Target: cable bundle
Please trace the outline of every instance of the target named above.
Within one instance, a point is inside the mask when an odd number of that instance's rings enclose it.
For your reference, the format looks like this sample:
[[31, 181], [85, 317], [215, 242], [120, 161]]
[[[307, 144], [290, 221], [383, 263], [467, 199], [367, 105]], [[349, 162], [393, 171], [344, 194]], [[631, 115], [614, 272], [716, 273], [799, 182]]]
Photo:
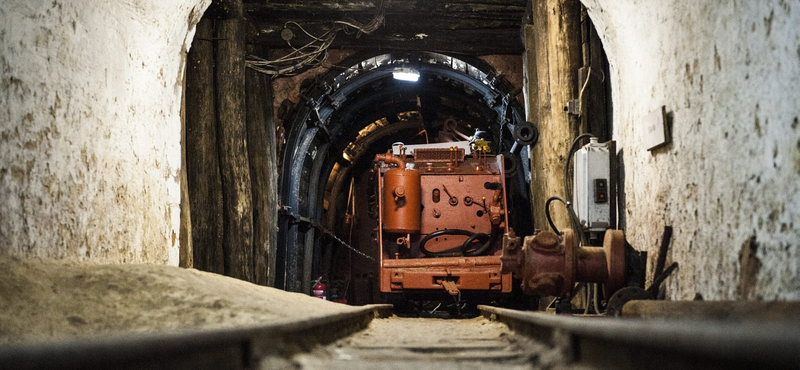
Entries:
[[370, 34], [379, 28], [384, 21], [386, 4], [387, 0], [381, 0], [376, 13], [372, 20], [364, 25], [354, 20], [334, 21], [332, 28], [321, 35], [317, 36], [307, 31], [299, 22], [289, 21], [284, 24], [284, 28], [295, 27], [313, 40], [308, 43], [299, 47], [292, 46], [291, 40], [286, 40], [287, 44], [293, 51], [286, 55], [273, 60], [268, 60], [252, 55], [247, 55], [246, 66], [261, 73], [273, 76], [291, 76], [299, 73], [307, 68], [322, 66], [328, 55], [327, 51], [340, 31], [348, 35], [355, 34], [357, 39], [362, 34]]

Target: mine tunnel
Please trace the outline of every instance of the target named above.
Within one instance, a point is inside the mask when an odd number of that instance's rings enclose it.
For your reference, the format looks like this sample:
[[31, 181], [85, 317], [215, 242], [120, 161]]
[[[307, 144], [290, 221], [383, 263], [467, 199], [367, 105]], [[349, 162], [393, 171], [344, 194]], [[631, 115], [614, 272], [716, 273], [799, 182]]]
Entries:
[[797, 368], [800, 364], [800, 245], [800, 89], [800, 3], [789, 1], [710, 3], [585, 0], [331, 0], [153, 0], [90, 4], [75, 0], [11, 1], [0, 3], [2, 62], [0, 109], [0, 368], [459, 368]]

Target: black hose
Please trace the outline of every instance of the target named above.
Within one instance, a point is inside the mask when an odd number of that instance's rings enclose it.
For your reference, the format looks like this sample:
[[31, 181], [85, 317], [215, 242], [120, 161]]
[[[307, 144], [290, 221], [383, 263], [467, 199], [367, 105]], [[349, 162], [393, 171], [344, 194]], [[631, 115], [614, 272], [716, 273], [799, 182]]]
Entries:
[[559, 197], [554, 196], [549, 198], [546, 202], [545, 207], [545, 212], [547, 220], [550, 226], [556, 234], [560, 234], [560, 231], [556, 227], [553, 222], [551, 217], [549, 207], [550, 203], [554, 200], [558, 200], [564, 204], [567, 210], [574, 232], [582, 234], [578, 220], [577, 216], [572, 208], [570, 203]]
[[[490, 247], [491, 243], [491, 239], [490, 235], [483, 233], [475, 233], [471, 236], [462, 244], [461, 249], [463, 255], [469, 257], [475, 256], [479, 256], [485, 252]], [[486, 239], [480, 247], [472, 251], [468, 250], [469, 246], [476, 240], [481, 241], [480, 239]]]
[[[477, 256], [485, 252], [489, 247], [491, 243], [491, 237], [484, 233], [475, 233], [470, 231], [459, 229], [446, 229], [435, 231], [427, 235], [420, 241], [419, 246], [420, 251], [427, 257], [446, 257], [469, 256]], [[432, 252], [426, 249], [425, 245], [430, 239], [444, 235], [459, 235], [468, 236], [467, 240], [461, 245], [459, 252]], [[485, 238], [485, 241], [481, 247], [472, 251], [469, 250], [470, 245], [476, 240], [480, 241]]]
[[567, 205], [566, 201], [562, 198], [555, 196], [549, 198], [546, 202], [545, 207], [545, 212], [547, 220], [550, 226], [555, 233], [560, 235], [560, 232], [554, 224], [551, 217], [549, 208], [550, 204], [553, 200], [557, 200], [561, 202], [566, 205]]

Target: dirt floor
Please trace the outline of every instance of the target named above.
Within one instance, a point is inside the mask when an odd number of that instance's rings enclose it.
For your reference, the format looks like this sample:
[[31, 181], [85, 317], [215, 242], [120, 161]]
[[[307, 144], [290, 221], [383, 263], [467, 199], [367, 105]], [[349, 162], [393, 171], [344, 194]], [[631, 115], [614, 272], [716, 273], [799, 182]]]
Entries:
[[295, 321], [355, 309], [348, 306], [324, 301], [302, 294], [285, 292], [277, 289], [255, 285], [231, 278], [190, 269], [165, 266], [139, 265], [81, 265], [20, 259], [13, 257], [0, 257], [0, 343], [31, 341], [98, 334], [157, 332], [196, 328], [215, 328]]
[[[440, 370], [459, 369], [494, 370], [529, 370], [542, 363], [542, 354], [547, 353], [542, 345], [513, 333], [506, 325], [481, 318], [454, 320], [456, 319], [410, 318], [393, 317], [374, 320], [366, 330], [311, 352], [297, 354], [291, 360], [290, 366], [277, 366], [284, 368], [297, 368], [305, 370], [328, 369], [354, 370], [381, 369], [425, 369]], [[274, 363], [261, 368], [275, 368]]]

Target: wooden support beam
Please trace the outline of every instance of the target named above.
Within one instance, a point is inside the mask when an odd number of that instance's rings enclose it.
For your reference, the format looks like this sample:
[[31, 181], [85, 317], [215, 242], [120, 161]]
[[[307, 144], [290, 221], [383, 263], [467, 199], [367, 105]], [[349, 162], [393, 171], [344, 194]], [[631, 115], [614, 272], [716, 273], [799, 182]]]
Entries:
[[[187, 169], [186, 148], [187, 125], [186, 120], [186, 69], [184, 69], [183, 84], [180, 115], [181, 121], [181, 138], [180, 142], [181, 154], [181, 166], [179, 171], [180, 191], [180, 216], [179, 241], [179, 267], [186, 268], [193, 268], [193, 251], [191, 235], [191, 222], [190, 201], [188, 179]], [[188, 57], [186, 66], [189, 66]]]
[[277, 198], [278, 191], [277, 186], [276, 137], [275, 124], [273, 116], [273, 96], [271, 82], [266, 80], [264, 75], [248, 68], [245, 79], [246, 87], [247, 147], [251, 180], [252, 180], [253, 220], [254, 278], [257, 285], [274, 285], [278, 209]]
[[[525, 0], [444, 1], [392, 0], [387, 2], [382, 25], [371, 34], [363, 34], [358, 37], [341, 33], [332, 46], [333, 48], [362, 49], [426, 50], [477, 55], [500, 54], [520, 54], [523, 50], [519, 26], [525, 12]], [[279, 35], [287, 22], [298, 22], [310, 33], [319, 36], [334, 26], [333, 21], [353, 19], [366, 23], [375, 16], [379, 1], [354, 2], [346, 1], [271, 1], [247, 3], [245, 7], [246, 16], [259, 34], [253, 41], [270, 48], [286, 48], [286, 43]], [[311, 39], [293, 25], [296, 39], [292, 40], [292, 45], [304, 45]]]
[[[337, 49], [361, 50], [368, 49], [393, 50], [421, 50], [445, 53], [463, 54], [474, 56], [509, 54], [520, 55], [524, 50], [518, 27], [499, 30], [466, 30], [436, 31], [429, 34], [424, 32], [425, 36], [416, 36], [416, 33], [408, 32], [404, 34], [386, 34], [381, 31], [368, 35], [363, 35], [359, 38], [341, 33], [336, 38], [330, 48]], [[271, 33], [263, 33], [251, 41], [266, 47], [276, 49], [287, 48], [286, 43], [278, 37], [279, 30]], [[302, 45], [311, 39], [298, 38], [296, 44]]]
[[584, 112], [587, 122], [588, 131], [599, 137], [601, 142], [607, 141], [611, 139], [612, 133], [610, 129], [609, 112], [609, 107], [607, 98], [609, 82], [608, 81], [608, 62], [599, 36], [590, 19], [587, 17], [589, 60], [589, 65], [591, 68], [590, 80], [584, 93], [584, 102], [586, 106]]
[[[244, 8], [247, 13], [259, 12], [274, 14], [287, 11], [300, 11], [308, 13], [324, 13], [328, 14], [339, 13], [352, 16], [356, 13], [361, 13], [367, 16], [373, 14], [377, 10], [381, 0], [305, 0], [301, 1], [293, 0], [246, 0]], [[421, 1], [417, 0], [390, 0], [385, 3], [387, 13], [408, 13], [416, 11], [439, 12], [454, 12], [513, 11], [519, 10], [524, 11], [526, 4], [526, 0], [474, 0], [470, 1], [436, 0]]]
[[238, 19], [243, 17], [244, 11], [242, 0], [213, 0], [206, 12], [206, 16], [216, 20]]
[[[217, 54], [216, 73], [218, 121], [218, 141], [223, 190], [223, 208], [224, 230], [223, 243], [225, 255], [225, 275], [253, 282], [253, 215], [251, 182], [246, 139], [245, 110], [245, 60], [244, 23], [242, 18], [217, 20]], [[240, 1], [225, 1], [234, 6], [242, 7]]]
[[[566, 161], [565, 156], [573, 138], [578, 134], [579, 129], [576, 117], [568, 115], [564, 108], [569, 100], [577, 98], [577, 83], [578, 69], [581, 65], [580, 22], [580, 2], [576, 0], [532, 0], [533, 26], [526, 26], [526, 53], [529, 64], [526, 68], [526, 72], [531, 79], [537, 83], [535, 94], [531, 88], [529, 119], [538, 127], [540, 134], [539, 144], [531, 151], [532, 171], [531, 189], [534, 211], [535, 228], [540, 229], [548, 229], [544, 207], [546, 199], [552, 196], [564, 197], [563, 172]], [[551, 214], [557, 227], [565, 228], [571, 225], [564, 207], [554, 203], [551, 207]]]
[[185, 144], [189, 206], [191, 214], [191, 241], [193, 252], [193, 267], [200, 270], [224, 274], [222, 200], [222, 187], [217, 142], [214, 78], [214, 64], [212, 19], [204, 18], [198, 24], [194, 40], [187, 58], [186, 87], [186, 139]]

